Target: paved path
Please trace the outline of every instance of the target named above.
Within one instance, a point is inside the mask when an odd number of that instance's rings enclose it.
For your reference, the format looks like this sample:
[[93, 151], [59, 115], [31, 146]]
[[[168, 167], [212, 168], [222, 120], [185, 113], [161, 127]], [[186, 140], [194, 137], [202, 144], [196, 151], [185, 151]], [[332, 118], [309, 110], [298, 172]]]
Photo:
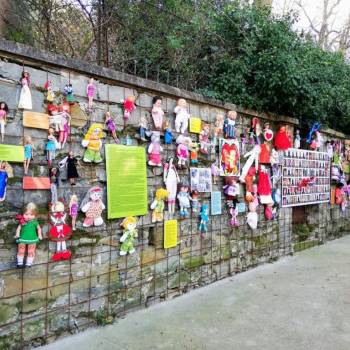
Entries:
[[156, 350], [160, 349], [223, 350], [244, 350], [248, 349], [271, 350], [350, 350], [350, 235], [319, 247], [302, 252], [295, 256], [282, 259], [275, 263], [265, 265], [194, 291], [176, 299], [130, 314], [113, 325], [91, 330], [63, 339], [41, 349], [46, 350], [78, 349], [89, 350]]

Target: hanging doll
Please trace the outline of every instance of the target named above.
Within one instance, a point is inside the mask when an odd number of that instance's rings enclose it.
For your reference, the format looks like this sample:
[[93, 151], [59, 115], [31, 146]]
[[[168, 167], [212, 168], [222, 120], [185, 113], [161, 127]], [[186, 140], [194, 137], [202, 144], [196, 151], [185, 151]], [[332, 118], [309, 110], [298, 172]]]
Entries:
[[59, 112], [59, 107], [51, 104], [47, 106], [47, 108], [49, 115], [49, 124], [54, 128], [55, 132], [59, 132], [62, 125], [61, 115]]
[[265, 123], [265, 127], [263, 132], [264, 142], [261, 144], [260, 149], [259, 162], [263, 164], [270, 164], [270, 156], [271, 150], [270, 141], [272, 141], [273, 137], [273, 133], [271, 129], [269, 127], [269, 123]]
[[255, 168], [258, 168], [259, 158], [259, 154], [260, 156], [261, 149], [260, 145], [255, 145], [253, 149], [245, 154], [244, 157], [244, 158], [248, 158], [242, 169], [240, 179], [239, 177], [240, 182], [244, 183], [245, 182], [245, 178], [249, 170], [253, 164], [255, 164]]
[[50, 102], [51, 103], [53, 102], [55, 98], [55, 94], [54, 94], [51, 81], [47, 80], [44, 86], [44, 87], [46, 91], [46, 101]]
[[131, 116], [131, 113], [136, 109], [135, 102], [135, 97], [133, 96], [128, 96], [123, 103], [124, 114], [123, 115], [124, 124], [126, 124]]
[[251, 202], [254, 198], [253, 197], [253, 184], [256, 173], [256, 169], [253, 165], [252, 167], [250, 167], [246, 176], [245, 177], [246, 193], [245, 199], [247, 202]]
[[82, 142], [82, 146], [87, 148], [84, 154], [83, 161], [89, 163], [93, 162], [94, 163], [101, 163], [103, 160], [100, 152], [102, 147], [102, 142], [101, 140], [104, 136], [103, 131], [103, 126], [97, 123], [93, 123], [89, 128]]
[[116, 144], [119, 144], [120, 142], [116, 134], [116, 126], [114, 121], [112, 117], [110, 112], [108, 111], [107, 110], [105, 117], [105, 123], [109, 132], [111, 133], [114, 140]]
[[5, 127], [7, 122], [7, 117], [9, 109], [6, 103], [2, 101], [1, 103], [0, 101], [0, 125], [1, 141], [4, 142], [5, 131]]
[[69, 133], [71, 118], [70, 114], [68, 112], [65, 107], [62, 107], [61, 106], [59, 116], [60, 114], [59, 132], [58, 149], [63, 149], [67, 141]]
[[223, 186], [224, 192], [228, 207], [235, 207], [235, 206], [237, 202], [237, 196], [238, 196], [240, 192], [239, 185], [236, 178], [232, 176], [226, 176], [225, 179], [225, 185]]
[[211, 169], [211, 174], [213, 178], [213, 183], [216, 184], [217, 184], [220, 173], [220, 169], [216, 160], [213, 164], [212, 162]]
[[102, 201], [102, 195], [103, 193], [101, 187], [95, 186], [88, 191], [81, 205], [81, 210], [85, 215], [86, 217], [83, 223], [83, 227], [98, 226], [103, 224], [104, 222], [101, 215], [103, 210], [105, 209], [105, 205]]
[[59, 176], [58, 169], [56, 168], [51, 168], [50, 171], [50, 181], [51, 199], [51, 204], [54, 205], [58, 200], [57, 193], [57, 189], [59, 185]]
[[344, 185], [342, 184], [344, 183], [339, 182], [336, 184], [335, 195], [335, 204], [340, 205], [342, 204], [342, 190]]
[[210, 125], [208, 124], [203, 124], [202, 127], [202, 129], [199, 135], [200, 147], [200, 152], [204, 154], [208, 154], [210, 152], [208, 152], [210, 145], [209, 137], [210, 135]]
[[32, 100], [30, 88], [29, 89], [30, 83], [30, 77], [29, 72], [25, 71], [23, 71], [21, 81], [22, 89], [21, 87], [20, 97], [18, 105], [19, 110], [20, 109], [24, 109], [31, 110], [32, 108]]
[[173, 158], [171, 157], [165, 165], [164, 163], [164, 169], [163, 178], [168, 194], [168, 210], [171, 215], [173, 215], [175, 211], [175, 203], [177, 192], [177, 186], [180, 180], [174, 164], [173, 163]]
[[77, 161], [76, 157], [74, 157], [74, 154], [71, 150], [66, 157], [60, 162], [59, 163], [59, 168], [62, 169], [65, 167], [67, 168], [67, 178], [72, 186], [76, 185], [76, 179], [80, 177], [79, 176], [76, 165]]
[[28, 247], [27, 257], [25, 266], [31, 267], [35, 256], [36, 244], [43, 238], [41, 228], [37, 220], [36, 221], [37, 213], [37, 206], [33, 203], [28, 203], [24, 210], [23, 215], [17, 215], [16, 218], [18, 220], [19, 224], [16, 230], [15, 238], [18, 245], [17, 260], [17, 267], [21, 269], [24, 265], [24, 258], [26, 251], [26, 247]]
[[208, 227], [207, 227], [209, 219], [209, 208], [208, 204], [203, 204], [201, 207], [200, 213], [200, 217], [199, 230], [201, 234], [207, 233], [208, 231]]
[[52, 165], [52, 161], [55, 159], [57, 146], [57, 140], [55, 136], [54, 135], [55, 131], [53, 128], [49, 128], [46, 146], [45, 148], [46, 152], [46, 156], [48, 163], [49, 167], [50, 166]]
[[28, 173], [29, 168], [32, 157], [33, 159], [34, 151], [34, 146], [32, 140], [30, 136], [25, 136], [24, 139], [24, 174], [27, 175]]
[[75, 102], [75, 98], [73, 92], [73, 88], [71, 83], [69, 83], [65, 85], [64, 90], [65, 100], [69, 103], [73, 103]]
[[5, 200], [6, 196], [7, 185], [8, 179], [13, 177], [13, 170], [9, 163], [5, 161], [1, 161], [0, 164], [0, 202], [2, 202]]
[[88, 99], [88, 108], [91, 112], [93, 106], [93, 102], [95, 90], [94, 82], [94, 78], [91, 77], [89, 80], [86, 91]]
[[273, 201], [271, 195], [271, 186], [267, 168], [265, 166], [261, 165], [258, 174], [258, 185], [257, 189], [260, 199], [261, 204], [273, 204]]
[[260, 144], [260, 136], [262, 131], [261, 129], [260, 120], [256, 117], [252, 118], [251, 127], [249, 131], [250, 139], [250, 143], [254, 145], [255, 144]]
[[224, 120], [224, 116], [220, 114], [216, 116], [216, 118], [215, 125], [213, 131], [212, 149], [212, 153], [215, 154], [217, 142], [219, 138], [221, 138], [223, 135]]
[[278, 150], [282, 151], [287, 150], [292, 146], [289, 138], [286, 131], [286, 126], [282, 125], [283, 126], [280, 126], [278, 131], [276, 134], [274, 141], [274, 147]]
[[165, 207], [164, 202], [168, 197], [169, 194], [168, 191], [162, 188], [158, 188], [156, 192], [155, 199], [152, 203], [150, 207], [153, 211], [152, 212], [152, 223], [158, 222], [162, 222], [163, 221], [163, 217], [164, 207]]
[[239, 163], [240, 159], [239, 148], [238, 150], [239, 145], [238, 142], [227, 141], [222, 145], [221, 150], [221, 160], [220, 158], [222, 170], [222, 175], [235, 175], [239, 173]]
[[193, 213], [197, 213], [199, 210], [200, 205], [199, 204], [199, 195], [198, 191], [194, 190], [191, 193], [192, 210]]
[[178, 145], [176, 149], [176, 154], [178, 158], [178, 164], [180, 168], [185, 167], [188, 160], [189, 154], [189, 148], [192, 142], [191, 138], [181, 135], [179, 135], [176, 140], [176, 142]]
[[301, 145], [301, 141], [300, 130], [296, 130], [296, 134], [294, 140], [294, 148], [299, 149]]
[[134, 240], [138, 237], [138, 233], [136, 229], [137, 223], [137, 221], [135, 217], [134, 217], [128, 216], [130, 217], [126, 217], [122, 222], [121, 225], [124, 229], [122, 237], [121, 236], [120, 241], [122, 244], [120, 248], [120, 256], [124, 256], [128, 254], [133, 254], [135, 251], [134, 244]]
[[175, 107], [174, 112], [176, 115], [175, 122], [175, 126], [176, 132], [183, 134], [187, 131], [189, 118], [190, 118], [190, 115], [187, 110], [187, 103], [185, 99], [181, 98], [177, 101], [177, 106]]
[[199, 147], [198, 143], [194, 142], [191, 142], [190, 149], [190, 164], [193, 165], [197, 165], [198, 163], [198, 151]]
[[163, 149], [160, 144], [160, 133], [157, 131], [153, 131], [151, 135], [151, 143], [148, 148], [149, 159], [148, 164], [152, 166], [162, 166], [161, 159], [161, 153]]
[[253, 230], [257, 229], [258, 216], [256, 211], [259, 203], [258, 201], [257, 194], [257, 185], [254, 184], [252, 190], [252, 199], [248, 204], [248, 208], [249, 212], [247, 215], [247, 223], [249, 227]]
[[171, 127], [170, 120], [166, 119], [164, 122], [164, 143], [167, 144], [171, 144], [173, 139]]
[[77, 195], [73, 194], [70, 199], [69, 206], [69, 214], [71, 218], [72, 228], [74, 232], [76, 229], [76, 222], [78, 214], [78, 199]]
[[63, 202], [55, 202], [51, 208], [51, 217], [50, 215], [51, 223], [51, 228], [49, 232], [48, 236], [51, 241], [56, 242], [56, 252], [53, 254], [52, 259], [53, 261], [68, 260], [71, 258], [71, 251], [67, 249], [66, 242], [70, 237], [72, 232], [71, 228], [65, 222], [67, 216], [65, 212], [65, 208]]
[[146, 136], [146, 134], [148, 130], [148, 120], [146, 116], [141, 116], [139, 124], [139, 131], [140, 137], [142, 141], [147, 141]]
[[246, 151], [246, 146], [248, 142], [247, 143], [247, 138], [245, 133], [241, 133], [240, 136], [241, 152], [243, 155]]
[[230, 207], [229, 212], [231, 216], [230, 221], [229, 223], [231, 227], [238, 227], [239, 225], [237, 217], [238, 216], [238, 212], [237, 208], [234, 207]]
[[164, 112], [162, 108], [162, 98], [159, 96], [154, 96], [152, 102], [153, 106], [151, 112], [155, 128], [157, 129], [155, 130], [161, 131], [163, 123]]
[[237, 112], [235, 111], [228, 111], [226, 117], [224, 121], [223, 130], [226, 139], [234, 139], [236, 136], [236, 130], [235, 125], [237, 116]]
[[185, 218], [189, 216], [188, 210], [190, 207], [190, 201], [191, 199], [189, 193], [189, 188], [187, 185], [183, 184], [180, 186], [180, 190], [178, 194], [177, 193], [177, 198], [179, 202], [180, 210], [180, 216], [181, 218]]

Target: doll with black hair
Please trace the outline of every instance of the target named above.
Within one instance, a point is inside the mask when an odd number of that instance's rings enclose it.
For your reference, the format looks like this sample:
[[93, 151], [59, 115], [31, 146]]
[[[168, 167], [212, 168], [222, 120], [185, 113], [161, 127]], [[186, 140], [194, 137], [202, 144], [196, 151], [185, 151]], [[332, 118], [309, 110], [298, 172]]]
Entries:
[[23, 71], [20, 83], [21, 83], [22, 86], [18, 106], [19, 109], [24, 109], [31, 110], [32, 108], [32, 99], [30, 90], [29, 85], [30, 87], [30, 77], [29, 72], [25, 71]]

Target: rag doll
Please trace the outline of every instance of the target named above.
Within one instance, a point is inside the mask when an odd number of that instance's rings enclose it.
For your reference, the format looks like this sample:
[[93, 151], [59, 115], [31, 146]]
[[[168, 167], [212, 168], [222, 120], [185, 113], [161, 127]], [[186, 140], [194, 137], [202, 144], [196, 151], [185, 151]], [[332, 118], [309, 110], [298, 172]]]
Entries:
[[200, 217], [199, 230], [201, 234], [207, 233], [208, 231], [209, 212], [209, 208], [208, 204], [204, 204], [201, 206], [200, 213]]
[[181, 218], [185, 218], [189, 216], [188, 210], [190, 207], [190, 201], [191, 199], [189, 193], [189, 188], [187, 185], [183, 184], [180, 187], [180, 191], [178, 192], [177, 197], [179, 203], [180, 209], [180, 216]]
[[110, 112], [108, 111], [107, 110], [105, 117], [105, 123], [109, 132], [110, 132], [115, 142], [115, 143], [119, 144], [120, 142], [116, 134], [116, 125], [112, 117]]
[[32, 140], [30, 136], [25, 136], [24, 139], [24, 175], [27, 175], [28, 173], [29, 168], [32, 157], [33, 159], [34, 151], [34, 146]]
[[76, 229], [76, 222], [78, 214], [78, 199], [77, 195], [73, 194], [70, 199], [69, 206], [69, 214], [71, 218], [72, 228], [74, 232]]
[[184, 135], [179, 135], [176, 140], [176, 142], [178, 145], [176, 149], [176, 154], [178, 158], [178, 164], [180, 168], [182, 167], [186, 167], [186, 164], [188, 160], [189, 154], [189, 148], [192, 142], [190, 137], [182, 136]]
[[212, 153], [215, 153], [215, 150], [217, 144], [217, 140], [223, 136], [224, 120], [224, 116], [220, 114], [216, 116], [216, 119], [214, 128], [213, 139], [212, 143], [214, 147], [213, 146], [212, 151], [214, 148], [214, 152]]
[[252, 193], [253, 197], [251, 201], [248, 203], [248, 207], [249, 211], [247, 215], [247, 223], [249, 227], [253, 230], [257, 229], [258, 217], [257, 212], [256, 212], [259, 202], [258, 204], [257, 191], [257, 186], [255, 185], [253, 185], [253, 189]]
[[131, 114], [136, 108], [135, 103], [135, 97], [133, 96], [129, 96], [124, 100], [123, 105], [124, 112], [123, 117], [124, 123], [125, 125], [130, 118], [131, 116]]
[[235, 206], [237, 202], [237, 198], [240, 192], [239, 184], [238, 183], [236, 178], [232, 176], [226, 176], [225, 179], [225, 184], [223, 187], [225, 198], [226, 196], [227, 206], [230, 208]]
[[224, 121], [223, 130], [226, 139], [232, 139], [236, 138], [236, 132], [235, 123], [236, 125], [237, 112], [235, 111], [228, 111], [226, 117]]
[[5, 127], [7, 122], [8, 111], [9, 111], [8, 107], [6, 103], [2, 101], [1, 103], [0, 101], [0, 125], [1, 141], [4, 142], [5, 131]]
[[95, 92], [94, 79], [91, 77], [89, 80], [86, 91], [88, 99], [88, 109], [91, 110], [92, 110], [93, 104], [94, 94]]
[[273, 204], [273, 201], [271, 195], [271, 186], [267, 168], [265, 166], [261, 165], [259, 170], [258, 173], [258, 179], [257, 194], [258, 192], [260, 198], [260, 202], [263, 204]]
[[175, 166], [173, 163], [173, 158], [171, 157], [164, 165], [163, 179], [166, 186], [166, 189], [168, 193], [168, 200], [167, 198], [168, 206], [168, 210], [171, 215], [173, 215], [175, 211], [175, 203], [177, 192], [177, 186], [180, 180]]
[[287, 150], [292, 146], [286, 131], [286, 127], [283, 125], [281, 126], [280, 126], [278, 131], [276, 134], [274, 141], [274, 146], [277, 150], [281, 150], [282, 151]]
[[76, 179], [80, 177], [79, 176], [76, 165], [77, 161], [76, 157], [74, 157], [74, 154], [71, 150], [66, 157], [60, 162], [59, 163], [59, 168], [62, 169], [65, 167], [67, 168], [67, 178], [72, 186], [76, 185]]
[[173, 140], [172, 132], [170, 122], [170, 120], [166, 119], [164, 122], [164, 143], [167, 144], [171, 144]]
[[296, 132], [294, 140], [294, 148], [299, 149], [301, 145], [301, 140], [300, 131], [298, 130], [296, 130]]
[[0, 202], [2, 202], [5, 200], [6, 196], [8, 179], [13, 177], [13, 170], [9, 163], [5, 161], [0, 161]]
[[199, 135], [200, 147], [200, 152], [204, 154], [208, 154], [209, 153], [210, 143], [209, 139], [210, 133], [210, 125], [208, 124], [203, 124], [202, 127], [202, 129]]
[[148, 164], [152, 166], [162, 166], [161, 157], [161, 153], [163, 149], [160, 144], [160, 133], [157, 131], [153, 131], [151, 135], [151, 142], [148, 148], [149, 159]]
[[89, 163], [101, 163], [103, 160], [101, 154], [102, 143], [101, 139], [102, 139], [104, 135], [102, 130], [104, 130], [102, 124], [94, 123], [89, 128], [82, 142], [82, 146], [87, 148], [84, 154], [83, 161]]
[[88, 191], [81, 205], [81, 210], [85, 215], [86, 217], [83, 223], [83, 227], [100, 226], [104, 223], [101, 215], [103, 210], [106, 208], [102, 200], [102, 195], [103, 193], [101, 187], [95, 186]]
[[18, 220], [19, 224], [16, 230], [15, 238], [18, 245], [17, 258], [17, 267], [21, 269], [24, 265], [24, 258], [27, 249], [26, 267], [31, 267], [35, 256], [36, 244], [43, 238], [41, 228], [36, 218], [37, 216], [37, 206], [33, 203], [28, 203], [24, 210], [23, 215], [17, 215], [16, 218]]
[[157, 129], [155, 130], [161, 131], [163, 123], [164, 112], [162, 108], [162, 98], [159, 96], [154, 96], [152, 102], [153, 106], [151, 112], [155, 128]]
[[49, 128], [48, 133], [47, 141], [45, 149], [46, 151], [46, 156], [48, 163], [48, 164], [51, 168], [52, 162], [55, 159], [57, 146], [57, 140], [55, 136], [54, 135], [55, 131], [53, 128]]
[[175, 122], [175, 126], [176, 132], [183, 134], [187, 131], [189, 118], [190, 118], [190, 114], [188, 113], [186, 100], [182, 98], [180, 98], [177, 102], [177, 106], [175, 107], [174, 112], [176, 115]]
[[229, 212], [231, 216], [230, 221], [229, 223], [231, 227], [238, 227], [239, 225], [237, 218], [238, 214], [238, 212], [237, 208], [233, 207], [230, 207], [229, 210]]
[[22, 86], [21, 90], [20, 95], [18, 106], [19, 109], [24, 109], [31, 110], [32, 108], [32, 98], [30, 88], [29, 89], [30, 83], [30, 77], [29, 72], [25, 71], [23, 71], [21, 81], [21, 86]]
[[150, 207], [153, 211], [152, 212], [152, 223], [158, 222], [162, 222], [163, 220], [164, 206], [165, 208], [164, 202], [168, 197], [169, 194], [168, 191], [162, 188], [160, 188], [156, 190], [156, 192], [155, 199], [150, 206]]
[[137, 224], [137, 221], [135, 217], [134, 217], [128, 216], [130, 217], [127, 217], [122, 221], [121, 226], [124, 229], [122, 237], [120, 239], [121, 244], [122, 242], [120, 249], [120, 256], [124, 256], [128, 254], [133, 254], [135, 251], [134, 244], [134, 240], [138, 237], [138, 233], [136, 228]]

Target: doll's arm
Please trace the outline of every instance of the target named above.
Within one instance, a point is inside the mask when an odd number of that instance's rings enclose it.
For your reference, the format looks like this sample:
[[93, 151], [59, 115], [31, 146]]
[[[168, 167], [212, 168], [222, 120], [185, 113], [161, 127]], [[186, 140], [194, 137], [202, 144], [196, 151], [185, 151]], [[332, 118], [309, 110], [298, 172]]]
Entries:
[[82, 139], [82, 145], [83, 147], [87, 147], [89, 144], [89, 140], [84, 139], [83, 141]]
[[42, 230], [39, 224], [37, 227], [37, 232], [39, 240], [42, 240], [43, 238], [42, 234]]
[[157, 200], [154, 200], [150, 206], [150, 207], [152, 210], [155, 209], [155, 208], [157, 204]]
[[18, 225], [17, 229], [16, 230], [15, 238], [19, 238], [20, 236], [21, 225]]
[[153, 149], [153, 143], [151, 143], [148, 148], [148, 153], [151, 153]]
[[67, 156], [59, 162], [58, 165], [60, 169], [64, 168], [67, 164], [68, 156]]
[[120, 241], [121, 242], [123, 243], [126, 239], [128, 237], [128, 233], [126, 232], [121, 236]]
[[103, 202], [102, 203], [102, 199], [100, 202], [102, 210], [106, 209], [105, 208], [105, 206]]
[[81, 211], [85, 213], [86, 212], [87, 212], [90, 206], [90, 202], [86, 203], [83, 207], [82, 205]]

